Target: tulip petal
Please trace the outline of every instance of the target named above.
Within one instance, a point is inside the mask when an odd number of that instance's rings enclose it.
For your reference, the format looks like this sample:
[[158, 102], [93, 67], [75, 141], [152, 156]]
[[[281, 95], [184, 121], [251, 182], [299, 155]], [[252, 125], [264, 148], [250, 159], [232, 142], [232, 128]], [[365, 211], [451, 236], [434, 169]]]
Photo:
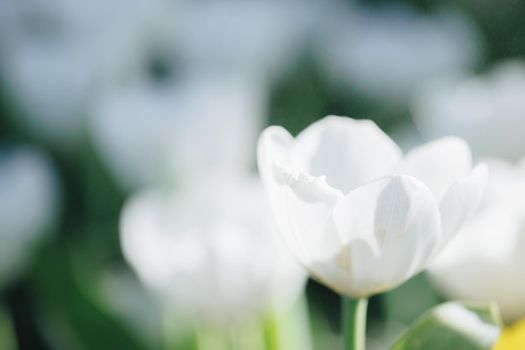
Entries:
[[[259, 171], [268, 191], [274, 218], [278, 230], [295, 256], [302, 264], [307, 265], [314, 253], [318, 256], [319, 244], [313, 249], [309, 248], [319, 242], [316, 235], [322, 235], [324, 231], [323, 225], [327, 223], [325, 219], [329, 217], [328, 202], [335, 201], [343, 195], [328, 186], [323, 179], [315, 179], [302, 174], [292, 174], [290, 169], [285, 166], [289, 160], [289, 150], [294, 138], [282, 127], [273, 126], [266, 129], [259, 139], [258, 152]], [[321, 238], [326, 241], [322, 244], [332, 244], [329, 239]]]
[[290, 169], [274, 164], [274, 179], [285, 194], [285, 214], [287, 218], [287, 226], [282, 232], [293, 247], [303, 265], [308, 266], [313, 260], [323, 259], [337, 251], [340, 246], [340, 242], [332, 221], [331, 214], [333, 208], [343, 196], [341, 192], [330, 187], [322, 177], [318, 178], [300, 173], [294, 173]]
[[[441, 222], [438, 207], [432, 192], [421, 182], [415, 178], [405, 175], [397, 175], [383, 178], [364, 186], [358, 188], [347, 195], [338, 203], [333, 212], [334, 221], [344, 247], [336, 258], [335, 263], [350, 274], [350, 280], [346, 290], [353, 295], [357, 293], [374, 294], [393, 288], [403, 282], [417, 272], [426, 261], [438, 242], [441, 234]], [[366, 245], [371, 249], [363, 249]]]
[[293, 152], [294, 166], [303, 171], [314, 176], [326, 176], [328, 184], [341, 190], [345, 193], [374, 179], [387, 175], [401, 159], [402, 153], [395, 143], [373, 122], [366, 120], [356, 120], [344, 117], [329, 116], [314, 123], [297, 136]]
[[432, 191], [439, 200], [449, 188], [459, 179], [467, 175], [471, 169], [472, 164], [470, 148], [462, 139], [455, 137], [446, 137], [426, 144], [408, 152], [401, 166], [401, 173], [411, 175], [423, 181]]
[[443, 235], [436, 254], [442, 249], [474, 212], [480, 202], [487, 183], [488, 175], [488, 167], [484, 164], [480, 164], [466, 176], [456, 182], [445, 194], [441, 200], [439, 205], [442, 219]]
[[[264, 130], [259, 139], [258, 143], [257, 154], [258, 168], [261, 178], [267, 189], [269, 201], [277, 231], [283, 235], [290, 230], [288, 219], [286, 215], [286, 200], [288, 188], [277, 183], [275, 180], [273, 173], [274, 162], [279, 162], [285, 165], [289, 158], [289, 150], [293, 141], [293, 137], [284, 128], [277, 126], [270, 126]], [[293, 243], [286, 239], [286, 243], [292, 250], [296, 256], [299, 254]]]
[[273, 163], [277, 161], [282, 164], [287, 165], [289, 158], [289, 152], [292, 146], [294, 140], [291, 134], [285, 129], [279, 126], [270, 126], [263, 131], [259, 139], [258, 144], [257, 153], [258, 169], [263, 181], [267, 181], [272, 177], [273, 167]]

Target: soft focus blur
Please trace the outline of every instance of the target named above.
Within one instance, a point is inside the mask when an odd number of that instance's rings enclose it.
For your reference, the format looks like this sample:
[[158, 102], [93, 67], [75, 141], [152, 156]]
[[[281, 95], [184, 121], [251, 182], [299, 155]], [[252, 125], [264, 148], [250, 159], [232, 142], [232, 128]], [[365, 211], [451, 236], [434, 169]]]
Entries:
[[197, 340], [199, 349], [270, 349], [273, 341], [283, 349], [339, 349], [339, 296], [307, 278], [273, 229], [255, 163], [257, 137], [266, 125], [280, 124], [295, 134], [315, 120], [333, 114], [373, 120], [405, 149], [441, 136], [456, 135], [468, 140], [477, 159], [489, 158], [495, 173], [480, 211], [426, 276], [422, 274], [395, 290], [371, 299], [369, 322], [369, 349], [387, 349], [391, 341], [424, 310], [448, 298], [498, 302], [508, 323], [525, 318], [524, 277], [525, 221], [523, 164], [513, 164], [525, 156], [525, 4], [517, 1], [357, 0], [50, 0], [1, 0], [0, 13], [0, 349], [193, 349]]

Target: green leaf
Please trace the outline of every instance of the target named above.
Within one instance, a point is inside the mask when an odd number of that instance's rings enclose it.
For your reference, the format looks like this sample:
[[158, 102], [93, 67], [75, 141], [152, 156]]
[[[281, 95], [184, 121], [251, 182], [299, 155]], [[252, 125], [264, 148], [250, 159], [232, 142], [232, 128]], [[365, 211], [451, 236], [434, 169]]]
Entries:
[[424, 274], [419, 274], [397, 288], [386, 293], [380, 295], [382, 299], [385, 315], [388, 321], [397, 323], [401, 323], [408, 326], [414, 322], [427, 310], [439, 304], [441, 301]]
[[417, 350], [421, 349], [430, 350], [491, 350], [499, 336], [501, 322], [499, 318], [499, 313], [495, 305], [487, 306], [467, 306], [457, 302], [448, 302], [437, 306], [426, 313], [411, 326], [392, 347], [393, 350]]

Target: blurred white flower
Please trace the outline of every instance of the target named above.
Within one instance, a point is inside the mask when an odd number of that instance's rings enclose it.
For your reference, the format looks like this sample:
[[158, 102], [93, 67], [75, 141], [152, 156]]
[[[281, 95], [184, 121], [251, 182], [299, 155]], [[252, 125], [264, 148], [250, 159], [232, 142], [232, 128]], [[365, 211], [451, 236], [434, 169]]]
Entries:
[[479, 209], [470, 221], [429, 268], [429, 275], [437, 288], [450, 298], [487, 302], [497, 302], [506, 320], [514, 320], [525, 316], [525, 247], [525, 164], [513, 165], [500, 160], [488, 160], [490, 174], [487, 189]]
[[58, 192], [56, 175], [48, 159], [37, 151], [21, 148], [19, 149], [0, 149], [0, 286], [12, 279], [23, 268], [29, 257], [32, 249], [35, 245], [52, 227], [56, 219], [58, 207]]
[[403, 156], [397, 145], [371, 121], [331, 116], [316, 122], [294, 138], [282, 127], [270, 126], [261, 135], [258, 152], [259, 170], [267, 188], [278, 228], [293, 252], [315, 278], [342, 294], [357, 297], [369, 296], [394, 288], [422, 270], [456, 233], [478, 203], [486, 181], [486, 165], [481, 165], [472, 170], [470, 150], [467, 144], [458, 138], [444, 138], [417, 148]]
[[480, 39], [476, 29], [465, 17], [456, 13], [440, 12], [430, 15], [420, 15], [416, 11], [403, 7], [387, 7], [371, 11], [356, 7], [349, 10], [341, 10], [327, 17], [320, 33], [321, 37], [318, 41], [317, 52], [329, 76], [337, 83], [355, 90], [374, 99], [381, 98], [383, 102], [396, 105], [404, 105], [412, 92], [427, 80], [447, 74], [453, 74], [473, 67], [480, 58]]
[[187, 70], [219, 72], [250, 77], [274, 78], [285, 72], [294, 63], [304, 47], [306, 30], [315, 4], [306, 2], [270, 0], [264, 1], [239, 0], [235, 1], [191, 1], [177, 7], [178, 21], [165, 21], [172, 26], [165, 30], [174, 50]]
[[134, 188], [188, 178], [212, 169], [216, 171], [244, 171], [255, 163], [254, 158], [257, 134], [264, 122], [266, 95], [265, 87], [249, 81], [206, 76], [202, 78], [193, 77], [179, 83], [166, 86], [153, 86], [142, 83], [110, 91], [95, 101], [90, 120], [90, 131], [96, 147], [109, 168], [126, 188]]
[[471, 145], [474, 153], [481, 156], [499, 156], [518, 160], [525, 152], [525, 139], [523, 135], [525, 128], [525, 74], [525, 65], [521, 62], [507, 62], [497, 66], [491, 71], [484, 75], [467, 78], [442, 80], [433, 82], [415, 96], [413, 106], [414, 118], [422, 132], [428, 137], [438, 137], [443, 135], [452, 134], [465, 138]]
[[20, 121], [36, 135], [60, 144], [71, 144], [83, 136], [85, 115], [99, 92], [113, 89], [117, 84], [128, 80], [142, 71], [150, 58], [157, 55], [167, 66], [191, 79], [195, 76], [220, 76], [227, 80], [243, 80], [247, 82], [247, 94], [251, 94], [252, 86], [268, 82], [286, 71], [302, 51], [306, 29], [314, 12], [314, 5], [300, 1], [215, 1], [211, 2], [148, 0], [75, 1], [59, 0], [44, 4], [36, 0], [23, 1], [7, 0], [0, 2], [0, 77], [20, 111]]
[[81, 1], [56, 0], [51, 2], [6, 0], [0, 3], [0, 75], [7, 88], [8, 93], [12, 95], [21, 111], [20, 115], [25, 126], [36, 135], [60, 144], [73, 142], [81, 136], [86, 104], [94, 89], [115, 70], [122, 69], [121, 65], [142, 49], [141, 45], [146, 35], [148, 23], [152, 22], [158, 1], [141, 0]]
[[269, 212], [260, 183], [254, 179], [218, 178], [212, 179], [201, 179], [195, 188], [186, 187], [184, 191], [171, 194], [154, 191], [144, 192], [131, 199], [124, 209], [121, 221], [121, 241], [125, 256], [145, 284], [160, 294], [161, 298], [174, 306], [178, 312], [205, 321], [233, 321], [245, 318], [268, 307], [287, 307], [301, 294], [306, 276], [300, 267], [282, 247], [277, 235], [273, 233]]

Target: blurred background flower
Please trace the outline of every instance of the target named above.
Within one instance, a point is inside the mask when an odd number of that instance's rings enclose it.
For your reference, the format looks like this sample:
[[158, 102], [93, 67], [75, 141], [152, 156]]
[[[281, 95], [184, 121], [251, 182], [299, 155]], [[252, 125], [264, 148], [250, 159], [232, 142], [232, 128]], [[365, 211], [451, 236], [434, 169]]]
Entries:
[[[282, 242], [273, 230], [262, 187], [257, 178], [237, 178], [215, 176], [198, 178], [195, 183], [172, 193], [152, 190], [133, 196], [124, 208], [121, 223], [121, 238], [124, 255], [137, 272], [140, 278], [155, 294], [167, 319], [174, 321], [173, 332], [190, 332], [196, 327], [200, 330], [196, 337], [203, 337], [202, 330], [219, 328], [225, 335], [232, 329], [243, 329], [247, 323], [289, 312], [302, 294], [306, 278], [305, 272], [286, 250]], [[299, 345], [283, 340], [287, 347], [300, 346], [305, 349], [310, 348], [307, 332], [297, 334], [280, 334], [284, 338], [300, 339]], [[246, 337], [240, 334], [239, 339], [245, 348], [253, 348], [242, 342]]]
[[525, 316], [525, 283], [522, 277], [525, 273], [525, 264], [523, 252], [525, 248], [525, 234], [524, 227], [525, 169], [522, 164], [514, 165], [502, 160], [489, 160], [490, 170], [490, 181], [481, 206], [474, 218], [463, 229], [439, 257], [430, 270], [431, 281], [449, 298], [485, 302], [496, 301], [499, 305], [503, 315], [507, 321], [514, 321]]
[[434, 78], [471, 70], [477, 65], [482, 57], [482, 46], [477, 29], [463, 14], [453, 11], [442, 10], [428, 15], [421, 15], [412, 8], [404, 6], [384, 6], [372, 9], [357, 7], [341, 10], [327, 17], [321, 28], [319, 41], [316, 43], [325, 69], [338, 88], [354, 90], [376, 103], [386, 104], [399, 108], [406, 104], [407, 98], [424, 83]]
[[43, 138], [54, 142], [71, 144], [82, 136], [82, 126], [89, 98], [95, 93], [96, 89], [128, 60], [130, 55], [136, 55], [141, 52], [141, 42], [146, 36], [148, 26], [153, 19], [155, 1], [96, 1], [87, 3], [63, 1], [57, 1], [47, 4], [42, 4], [37, 1], [20, 2], [8, 0], [0, 4], [0, 40], [2, 65], [0, 71], [2, 78], [9, 87], [8, 92], [20, 109], [20, 122], [30, 131]]
[[170, 42], [166, 42], [167, 49], [176, 55], [185, 72], [241, 76], [270, 82], [285, 74], [299, 58], [305, 45], [305, 36], [314, 11], [322, 5], [307, 1], [280, 1], [276, 0], [260, 1], [249, 1], [235, 0], [233, 1], [207, 1], [189, 2], [178, 7], [180, 21], [171, 21], [168, 17], [166, 23], [172, 27], [165, 28], [164, 34]]
[[220, 178], [201, 178], [194, 184], [171, 194], [159, 191], [149, 191], [133, 197], [124, 209], [121, 225], [121, 237], [124, 254], [145, 284], [154, 290], [166, 304], [175, 304], [176, 309], [205, 322], [231, 322], [264, 310], [267, 306], [285, 307], [293, 303], [301, 293], [305, 278], [305, 274], [298, 264], [287, 252], [273, 230], [262, 187], [257, 178]]
[[425, 136], [433, 137], [454, 134], [465, 138], [478, 156], [497, 156], [515, 160], [521, 158], [525, 152], [525, 141], [523, 137], [525, 118], [525, 64], [520, 61], [512, 61], [498, 64], [489, 72], [482, 76], [455, 78], [448, 80], [436, 80], [423, 89], [414, 100], [413, 108], [417, 123]]
[[[514, 1], [462, 0], [452, 3], [430, 0], [152, 0], [68, 1], [0, 0], [0, 261], [0, 334], [11, 333], [19, 349], [159, 349], [165, 347], [160, 289], [163, 295], [185, 294], [170, 301], [200, 315], [228, 310], [262, 319], [256, 331], [243, 329], [271, 345], [276, 333], [313, 335], [315, 349], [335, 349], [340, 346], [338, 300], [333, 292], [309, 279], [303, 291], [293, 283], [276, 283], [293, 294], [291, 311], [268, 315], [267, 297], [274, 254], [262, 249], [270, 232], [263, 215], [267, 209], [259, 196], [240, 189], [256, 171], [255, 143], [258, 135], [267, 125], [280, 124], [294, 135], [319, 118], [332, 114], [372, 120], [405, 150], [450, 133], [468, 140], [476, 157], [497, 156], [514, 163], [525, 155], [523, 111], [525, 6]], [[503, 279], [502, 288], [525, 265], [520, 256], [521, 207], [519, 178], [520, 166], [507, 163], [508, 175], [491, 177], [489, 195], [471, 226], [482, 225], [481, 236], [499, 235], [487, 254], [483, 243], [467, 238], [457, 238], [477, 277], [485, 267]], [[369, 324], [370, 348], [386, 349], [390, 341], [424, 310], [448, 297], [498, 299], [509, 320], [523, 316], [518, 281], [506, 289], [486, 288], [486, 294], [471, 294], [463, 276], [452, 291], [434, 272], [431, 285], [426, 274], [417, 276], [402, 286], [370, 300]], [[209, 304], [206, 294], [180, 289], [178, 283], [161, 283], [169, 288], [152, 288], [152, 281], [187, 279], [187, 287], [203, 282], [197, 276], [213, 276], [231, 287], [224, 303]], [[143, 247], [130, 249], [123, 241], [130, 231], [156, 247], [153, 255]], [[222, 274], [211, 269], [223, 265], [198, 258], [199, 252], [228, 257]], [[197, 273], [173, 276], [186, 265], [185, 259], [202, 261]], [[139, 221], [146, 228], [133, 227], [119, 235], [121, 222]], [[240, 283], [237, 277], [250, 271], [264, 271], [252, 275], [254, 283]], [[448, 266], [462, 265], [451, 248]], [[309, 326], [286, 328], [306, 318], [309, 311]], [[485, 273], [475, 283], [489, 284], [492, 273]], [[247, 216], [244, 222], [233, 208]], [[466, 228], [462, 237], [477, 229]], [[176, 255], [180, 246], [191, 247]], [[180, 311], [170, 311], [178, 321]], [[296, 344], [281, 348], [306, 348]], [[249, 257], [247, 265], [236, 266]]]
[[232, 79], [207, 76], [203, 77], [193, 77], [169, 86], [150, 86], [147, 81], [116, 89], [94, 101], [92, 110], [91, 133], [95, 145], [101, 156], [117, 179], [128, 189], [136, 189], [142, 186], [163, 183], [171, 183], [214, 170], [244, 172], [253, 164], [257, 134], [264, 122], [266, 99], [264, 87], [250, 80]]

